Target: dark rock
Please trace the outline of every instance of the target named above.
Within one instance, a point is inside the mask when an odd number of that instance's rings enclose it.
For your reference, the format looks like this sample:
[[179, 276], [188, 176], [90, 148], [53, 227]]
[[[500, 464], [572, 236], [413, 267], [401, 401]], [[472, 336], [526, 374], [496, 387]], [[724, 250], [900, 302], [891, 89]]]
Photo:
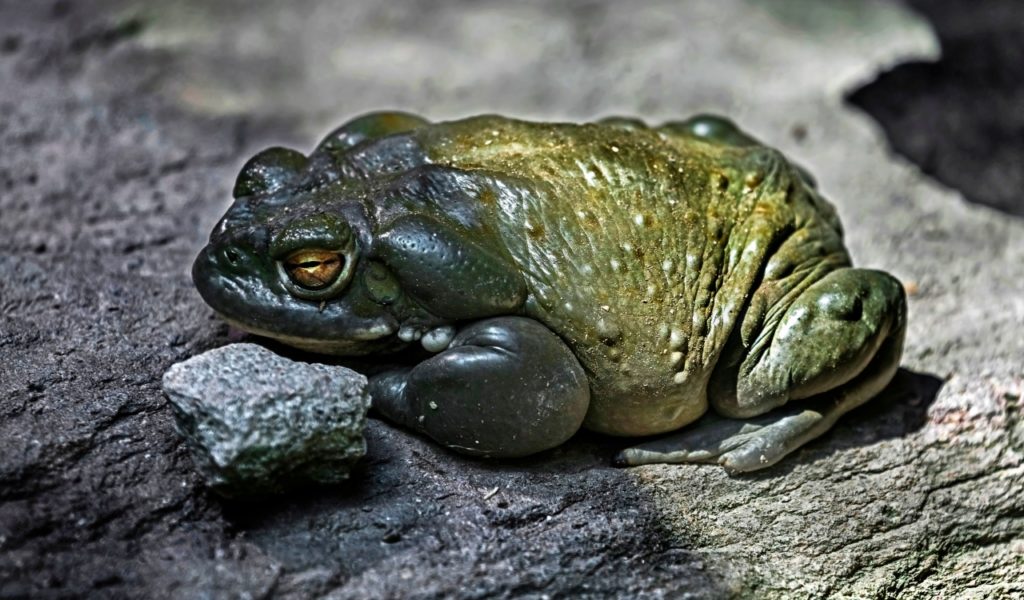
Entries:
[[912, 0], [910, 4], [933, 24], [943, 49], [940, 60], [905, 62], [878, 76], [873, 82], [850, 93], [849, 100], [873, 116], [883, 126], [893, 148], [920, 166], [925, 173], [961, 191], [967, 199], [1017, 215], [1024, 215], [1024, 200], [1020, 191], [1024, 186], [1024, 67], [1024, 4], [1017, 0], [990, 0], [980, 5], [968, 0]]
[[362, 433], [370, 403], [365, 377], [344, 367], [298, 362], [284, 358], [256, 344], [240, 343], [218, 348], [172, 366], [163, 377], [163, 389], [173, 406], [178, 429], [190, 446], [195, 464], [211, 489], [229, 498], [286, 492], [308, 482], [331, 484], [347, 480], [352, 465], [365, 454], [366, 446]]

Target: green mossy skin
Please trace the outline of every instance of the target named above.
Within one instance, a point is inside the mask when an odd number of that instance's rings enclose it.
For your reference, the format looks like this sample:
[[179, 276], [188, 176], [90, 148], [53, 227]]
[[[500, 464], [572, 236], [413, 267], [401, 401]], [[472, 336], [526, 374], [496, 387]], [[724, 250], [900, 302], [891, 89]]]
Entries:
[[[286, 182], [277, 177], [267, 193], [239, 197], [197, 260], [193, 275], [202, 295], [217, 311], [239, 326], [302, 348], [339, 354], [377, 354], [395, 351], [433, 328], [505, 315], [528, 316], [560, 336], [582, 365], [590, 385], [590, 405], [584, 427], [624, 437], [672, 431], [700, 417], [711, 405], [754, 403], [744, 414], [758, 414], [791, 398], [787, 393], [763, 400], [748, 398], [747, 375], [779, 383], [779, 377], [814, 378], [817, 394], [845, 383], [865, 366], [886, 337], [903, 338], [903, 297], [864, 293], [859, 270], [828, 290], [833, 305], [821, 307], [821, 319], [858, 319], [848, 311], [831, 315], [842, 302], [872, 317], [836, 343], [859, 362], [851, 370], [828, 362], [826, 343], [816, 338], [811, 356], [793, 350], [791, 360], [768, 347], [790, 306], [818, 281], [850, 265], [835, 212], [800, 169], [723, 118], [705, 115], [652, 128], [634, 119], [614, 118], [596, 124], [532, 123], [490, 115], [434, 125], [410, 116], [385, 113], [363, 117], [334, 131]], [[359, 241], [355, 278], [343, 292], [318, 304], [295, 299], [278, 280], [265, 245], [283, 230], [301, 238], [295, 224], [322, 212], [344, 219]], [[223, 261], [227, 247], [252, 259], [247, 273]], [[772, 373], [763, 373], [747, 360], [756, 352], [771, 357]], [[898, 349], [885, 355], [891, 369], [875, 369], [887, 380], [899, 359]], [[817, 318], [815, 298], [804, 296], [810, 320]]]
[[[524, 313], [548, 325], [568, 343], [590, 374], [592, 397], [586, 427], [618, 435], [643, 435], [674, 430], [698, 418], [707, 408], [707, 387], [718, 359], [759, 284], [772, 292], [772, 305], [817, 274], [849, 264], [832, 207], [808, 188], [780, 154], [728, 129], [723, 119], [710, 132], [718, 137], [695, 136], [691, 122], [673, 123], [654, 130], [601, 125], [535, 124], [494, 117], [481, 117], [419, 131], [417, 136], [432, 162], [480, 174], [483, 193], [495, 191], [491, 224], [527, 280], [531, 296]], [[788, 241], [787, 252], [777, 251]]]

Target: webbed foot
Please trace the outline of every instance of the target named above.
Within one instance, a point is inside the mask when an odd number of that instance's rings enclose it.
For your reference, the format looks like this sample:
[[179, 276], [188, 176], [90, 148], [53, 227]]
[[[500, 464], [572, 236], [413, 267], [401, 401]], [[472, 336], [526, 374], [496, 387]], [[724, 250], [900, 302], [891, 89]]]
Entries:
[[615, 464], [619, 466], [666, 463], [718, 463], [731, 472], [747, 472], [767, 467], [779, 461], [787, 454], [807, 441], [808, 436], [823, 419], [822, 413], [811, 410], [774, 413], [749, 420], [726, 419], [713, 414], [678, 433], [622, 450], [615, 458]]

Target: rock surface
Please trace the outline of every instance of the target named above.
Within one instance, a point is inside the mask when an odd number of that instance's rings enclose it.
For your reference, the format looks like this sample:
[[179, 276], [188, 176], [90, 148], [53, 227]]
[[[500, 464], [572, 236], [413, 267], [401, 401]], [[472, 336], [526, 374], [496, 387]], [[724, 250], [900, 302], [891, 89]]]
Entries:
[[[559, 3], [440, 0], [434, 3], [191, 1], [138, 5], [112, 0], [0, 2], [0, 441], [0, 597], [82, 597], [481, 598], [485, 597], [858, 598], [1009, 597], [1024, 594], [1024, 473], [1020, 403], [1024, 371], [1024, 220], [971, 204], [891, 152], [881, 128], [843, 97], [899, 62], [936, 60], [940, 45], [927, 22], [893, 2], [744, 2]], [[582, 434], [558, 450], [524, 461], [494, 462], [466, 459], [370, 419], [367, 456], [344, 486], [251, 505], [225, 502], [205, 491], [159, 386], [169, 365], [238, 339], [205, 308], [188, 279], [188, 264], [229, 200], [230, 185], [243, 160], [264, 146], [286, 142], [307, 150], [338, 121], [378, 108], [408, 109], [436, 119], [489, 111], [552, 119], [584, 119], [624, 112], [657, 121], [705, 111], [722, 111], [810, 168], [841, 214], [856, 263], [894, 271], [912, 291], [905, 368], [883, 397], [843, 419], [834, 431], [767, 472], [734, 478], [716, 468], [671, 465], [612, 470], [609, 458], [626, 442]], [[927, 136], [933, 123], [922, 114], [914, 134]], [[993, 141], [981, 130], [971, 141], [983, 148]]]
[[225, 497], [246, 497], [295, 491], [306, 483], [335, 484], [347, 479], [352, 466], [365, 454], [366, 446], [363, 433], [370, 404], [365, 377], [345, 367], [292, 361], [253, 343], [238, 343], [211, 350], [172, 366], [164, 375], [162, 387], [174, 412], [177, 427], [192, 451], [193, 459], [208, 486]]

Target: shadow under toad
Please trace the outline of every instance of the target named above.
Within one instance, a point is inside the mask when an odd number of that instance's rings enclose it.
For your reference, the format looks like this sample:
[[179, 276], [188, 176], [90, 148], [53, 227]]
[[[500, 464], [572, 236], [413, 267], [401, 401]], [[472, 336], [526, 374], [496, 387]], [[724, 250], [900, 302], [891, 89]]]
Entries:
[[[920, 430], [926, 422], [928, 409], [935, 400], [944, 382], [934, 375], [900, 368], [884, 390], [863, 405], [842, 416], [832, 429], [786, 457], [778, 464], [764, 470], [738, 477], [777, 477], [789, 472], [795, 464], [819, 460], [841, 450], [872, 445], [888, 439], [901, 438]], [[603, 435], [583, 430], [557, 449], [518, 459], [480, 459], [467, 457], [442, 448], [421, 434], [381, 421], [381, 425], [415, 437], [456, 461], [486, 469], [524, 469], [569, 472], [611, 465], [615, 454], [620, 450], [659, 437], [641, 438], [623, 438]], [[329, 362], [346, 366], [368, 375], [398, 364], [412, 364], [423, 358], [426, 354], [418, 350], [394, 356], [394, 363], [385, 364], [372, 360], [341, 359], [308, 354], [270, 340], [251, 339], [295, 360]], [[688, 427], [700, 427], [704, 420], [718, 418], [709, 414]]]
[[[613, 454], [637, 441], [583, 432], [556, 449], [518, 460], [487, 460], [463, 456], [445, 449], [424, 437], [371, 417], [365, 432], [369, 451], [346, 483], [333, 487], [297, 490], [283, 497], [247, 502], [222, 502], [228, 523], [284, 566], [286, 573], [318, 572], [324, 592], [341, 588], [371, 595], [380, 592], [378, 588], [352, 589], [353, 578], [364, 578], [402, 558], [414, 572], [433, 573], [430, 577], [444, 578], [454, 564], [510, 565], [508, 577], [468, 578], [464, 581], [483, 596], [513, 588], [525, 593], [551, 593], [577, 588], [613, 596], [628, 588], [628, 581], [656, 582], [667, 590], [703, 589], [712, 597], [724, 591], [726, 574], [705, 567], [704, 558], [692, 549], [688, 532], [667, 529], [650, 491], [636, 483], [635, 469], [612, 467]], [[874, 400], [844, 416], [832, 430], [767, 470], [736, 477], [766, 479], [786, 476], [796, 465], [818, 461], [836, 452], [906, 436], [920, 430], [943, 382], [936, 376], [900, 369], [891, 384]], [[333, 362], [262, 339], [246, 338], [296, 360]], [[563, 568], [557, 585], [542, 576], [553, 565], [575, 564], [573, 556], [583, 561], [580, 568]], [[404, 583], [391, 592], [410, 589]], [[700, 469], [721, 469], [715, 464]]]
[[[530, 595], [615, 597], [644, 586], [655, 586], [673, 596], [700, 589], [697, 599], [727, 597], [724, 575], [708, 568], [684, 532], [667, 531], [650, 492], [637, 485], [629, 471], [611, 466], [611, 457], [621, 441], [583, 432], [562, 446], [528, 458], [504, 461], [477, 459], [456, 454], [419, 435], [371, 417], [366, 428], [367, 454], [345, 484], [296, 491], [281, 497], [246, 502], [222, 501], [223, 512], [232, 528], [282, 564], [286, 573], [318, 573], [324, 593], [341, 589], [353, 596], [403, 596], [417, 587], [394, 573], [396, 567], [411, 578], [427, 577], [438, 596], [489, 597], [514, 591], [514, 595]], [[324, 360], [257, 339], [248, 339], [299, 360]], [[459, 565], [489, 565], [486, 576], [465, 574]]]
[[876, 396], [861, 406], [840, 417], [831, 430], [788, 455], [777, 464], [761, 471], [732, 475], [736, 477], [760, 480], [786, 476], [798, 465], [816, 462], [842, 451], [871, 446], [889, 440], [907, 437], [922, 429], [927, 422], [929, 408], [935, 401], [945, 381], [934, 375], [900, 368], [888, 386]]

